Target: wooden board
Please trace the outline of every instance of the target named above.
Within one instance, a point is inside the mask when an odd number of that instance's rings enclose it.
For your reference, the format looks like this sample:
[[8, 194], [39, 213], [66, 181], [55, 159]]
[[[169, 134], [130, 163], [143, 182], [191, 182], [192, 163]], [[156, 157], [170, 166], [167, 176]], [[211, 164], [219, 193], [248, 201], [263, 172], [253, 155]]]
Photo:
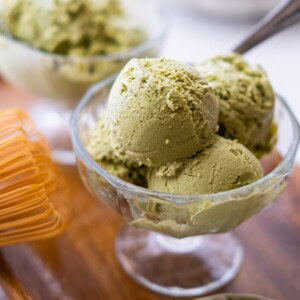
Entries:
[[[115, 237], [122, 223], [121, 218], [111, 209], [92, 198], [82, 185], [76, 169], [72, 167], [63, 167], [62, 171], [66, 178], [71, 191], [72, 202], [73, 222], [64, 234], [54, 239], [26, 244], [1, 248], [0, 253], [0, 284], [5, 292], [8, 299], [64, 299], [143, 300], [171, 299], [151, 292], [143, 288], [131, 280], [121, 269], [114, 255], [114, 243]], [[245, 260], [241, 270], [235, 280], [222, 291], [255, 293], [279, 300], [300, 300], [300, 169], [296, 168], [290, 180], [288, 187], [275, 204], [243, 224], [235, 231], [245, 248]], [[10, 99], [10, 104], [16, 99], [24, 96], [11, 90], [7, 86], [0, 85], [0, 106], [7, 105], [3, 101]]]

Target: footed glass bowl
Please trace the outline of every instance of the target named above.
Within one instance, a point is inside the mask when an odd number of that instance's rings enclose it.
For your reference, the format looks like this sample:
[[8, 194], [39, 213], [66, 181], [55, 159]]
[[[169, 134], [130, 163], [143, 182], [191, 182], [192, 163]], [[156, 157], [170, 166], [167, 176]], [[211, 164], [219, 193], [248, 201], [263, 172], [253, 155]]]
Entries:
[[108, 55], [100, 55], [88, 57], [57, 55], [41, 51], [17, 40], [0, 33], [0, 73], [10, 83], [15, 86], [31, 93], [37, 97], [33, 105], [28, 109], [38, 128], [47, 138], [50, 144], [54, 158], [59, 162], [66, 164], [75, 164], [75, 158], [72, 147], [69, 130], [69, 119], [71, 112], [90, 86], [108, 77], [121, 69], [131, 58], [140, 57], [154, 57], [158, 55], [166, 32], [167, 24], [162, 8], [158, 1], [154, 0], [145, 1], [141, 0], [126, 0], [126, 7], [130, 9], [130, 13], [147, 33], [148, 39], [136, 47], [125, 51]]
[[90, 131], [103, 116], [110, 89], [116, 77], [112, 76], [106, 80], [94, 85], [87, 93], [74, 112], [72, 118], [72, 137], [79, 171], [85, 185], [92, 194], [99, 200], [107, 203], [121, 214], [127, 224], [121, 231], [116, 240], [116, 254], [122, 266], [127, 273], [138, 282], [154, 291], [173, 296], [190, 296], [201, 295], [212, 292], [223, 286], [235, 277], [242, 263], [243, 251], [239, 243], [230, 232], [243, 222], [260, 211], [275, 200], [285, 187], [294, 162], [299, 140], [299, 126], [293, 114], [282, 97], [277, 96], [276, 113], [275, 118], [278, 125], [278, 141], [275, 152], [263, 160], [270, 160], [277, 150], [280, 155], [272, 170], [268, 170], [263, 178], [254, 183], [231, 191], [207, 195], [180, 195], [157, 192], [130, 184], [113, 176], [103, 169], [89, 156], [86, 147]]

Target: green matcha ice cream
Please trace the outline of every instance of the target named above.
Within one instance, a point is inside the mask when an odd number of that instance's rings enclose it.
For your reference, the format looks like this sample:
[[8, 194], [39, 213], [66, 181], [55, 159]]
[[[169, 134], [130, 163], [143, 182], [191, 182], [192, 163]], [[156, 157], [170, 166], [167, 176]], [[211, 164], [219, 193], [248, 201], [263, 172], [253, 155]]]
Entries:
[[123, 51], [136, 46], [146, 39], [145, 31], [126, 15], [118, 0], [51, 0], [47, 1], [35, 0], [10, 0], [1, 2], [0, 13], [4, 21], [12, 36], [27, 43], [33, 47], [38, 48], [47, 52], [66, 55], [87, 56], [113, 53]]
[[192, 68], [171, 59], [162, 58], [158, 59], [133, 59], [125, 66], [116, 80], [109, 95], [108, 106], [109, 119], [111, 126], [111, 142], [118, 155], [124, 159], [149, 166], [158, 166], [174, 160], [188, 157], [212, 144], [214, 140], [218, 117], [218, 102], [207, 82]]
[[272, 124], [274, 108], [274, 93], [266, 74], [260, 67], [250, 65], [238, 54], [231, 53], [227, 55], [214, 57], [197, 65], [196, 68], [207, 80], [214, 91], [220, 103], [219, 127], [219, 134], [227, 138], [236, 139], [257, 155], [258, 157], [265, 153], [270, 151], [276, 142], [276, 127]]
[[263, 189], [253, 187], [252, 189], [242, 191], [234, 195], [225, 195], [208, 198], [207, 196], [201, 197], [197, 200], [185, 201], [184, 199], [175, 201], [170, 201], [169, 196], [166, 200], [163, 196], [147, 198], [147, 201], [140, 201], [134, 209], [135, 217], [129, 224], [145, 229], [155, 231], [179, 238], [204, 234], [208, 234], [228, 232], [234, 229], [243, 222], [260, 211], [275, 200], [286, 186], [286, 181], [277, 178], [271, 183], [265, 185]]
[[[133, 57], [149, 57], [156, 56], [159, 50], [160, 42], [164, 28], [164, 23], [160, 21], [160, 15], [159, 10], [145, 1], [126, 0], [11, 0], [7, 1], [1, 0], [0, 5], [0, 20], [8, 29], [10, 36], [0, 31], [0, 72], [7, 81], [20, 88], [47, 99], [68, 102], [70, 107], [75, 105], [91, 85], [117, 72]], [[157, 23], [157, 27], [149, 26], [152, 19]], [[145, 44], [146, 40], [154, 42]]]
[[[231, 196], [225, 195], [216, 199], [203, 196], [196, 200], [187, 201], [176, 198], [176, 201], [163, 200], [164, 196], [153, 197], [146, 202], [141, 202], [135, 212], [139, 211], [139, 217], [129, 224], [142, 228], [156, 231], [179, 238], [202, 234], [227, 232], [231, 230], [271, 202], [277, 194], [272, 186], [265, 194], [253, 188], [249, 191]], [[237, 142], [217, 136], [214, 144], [191, 158], [171, 163], [166, 166], [148, 170], [148, 188], [152, 190], [175, 194], [207, 195], [230, 190], [244, 186], [260, 179], [263, 175], [260, 163], [248, 149]]]
[[[223, 194], [216, 193], [233, 190], [248, 185], [262, 178], [263, 172], [259, 161], [249, 149], [237, 141], [215, 134], [218, 121], [218, 103], [226, 107], [225, 103], [215, 97], [213, 91], [214, 85], [210, 84], [194, 69], [172, 60], [163, 58], [159, 59], [134, 59], [127, 64], [118, 77], [112, 87], [107, 104], [107, 121], [101, 121], [91, 135], [88, 150], [96, 161], [114, 175], [138, 185], [142, 184], [126, 172], [134, 169], [135, 178], [144, 178], [145, 170], [147, 174], [147, 187], [153, 192], [145, 193], [126, 193], [122, 199], [123, 214], [129, 224], [145, 229], [155, 231], [178, 238], [204, 234], [228, 232], [265, 207], [274, 200], [285, 185], [285, 181], [275, 177], [272, 183], [263, 183], [258, 187], [254, 185]], [[241, 104], [241, 111], [237, 110], [238, 104], [233, 100], [234, 106], [228, 106], [228, 112], [233, 111], [234, 117], [237, 113], [246, 118], [238, 121], [246, 123], [247, 105]], [[273, 108], [273, 99], [268, 109], [264, 110], [264, 105], [255, 108], [250, 106], [251, 116], [262, 121], [262, 114], [254, 114], [255, 109], [265, 112], [269, 109], [271, 121]], [[113, 187], [112, 196], [106, 197], [116, 208], [120, 206], [120, 199], [113, 194], [117, 193]], [[237, 85], [236, 89], [241, 90], [240, 81], [232, 79], [232, 84]], [[236, 74], [230, 76], [233, 67], [229, 67], [229, 77], [235, 78]], [[139, 165], [148, 167], [148, 169], [139, 169]], [[155, 193], [164, 191], [166, 194]], [[224, 61], [225, 65], [232, 65]], [[251, 79], [246, 76], [246, 81]], [[247, 128], [247, 123], [242, 127]]]
[[87, 146], [87, 150], [93, 158], [98, 164], [112, 175], [130, 183], [142, 186], [146, 186], [146, 167], [140, 167], [136, 164], [125, 162], [116, 157], [112, 148], [110, 145], [109, 136], [109, 131], [107, 127], [107, 119], [103, 117], [99, 122], [96, 127], [92, 130], [89, 138], [89, 142]]
[[262, 168], [260, 163], [250, 151], [240, 143], [217, 136], [215, 143], [211, 146], [200, 152], [195, 156], [186, 160], [182, 161], [181, 165], [177, 166], [177, 172], [174, 173], [174, 169], [172, 164], [168, 167], [172, 170], [168, 174], [168, 169], [165, 168], [151, 169], [148, 176], [148, 185], [149, 189], [176, 194], [211, 194], [235, 189], [251, 183], [259, 179], [263, 176]]

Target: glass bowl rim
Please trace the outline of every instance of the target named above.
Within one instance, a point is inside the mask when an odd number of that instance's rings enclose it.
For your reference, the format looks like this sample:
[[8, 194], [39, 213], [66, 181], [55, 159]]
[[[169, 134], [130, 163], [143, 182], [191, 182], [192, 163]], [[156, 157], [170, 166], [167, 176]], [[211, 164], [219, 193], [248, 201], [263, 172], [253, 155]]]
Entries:
[[215, 296], [216, 298], [221, 296], [234, 297], [241, 298], [238, 300], [243, 300], [241, 299], [248, 300], [246, 299], [255, 300], [273, 300], [260, 295], [249, 293], [232, 293], [228, 292], [230, 293], [218, 293], [213, 295], [207, 296], [202, 297], [193, 299], [194, 300], [213, 300]]
[[291, 122], [292, 130], [292, 141], [285, 156], [272, 172], [252, 183], [239, 188], [233, 189], [228, 191], [211, 194], [175, 194], [155, 191], [132, 184], [114, 176], [98, 165], [90, 156], [80, 138], [79, 123], [79, 118], [81, 113], [89, 102], [93, 99], [93, 96], [115, 80], [119, 73], [117, 73], [97, 83], [90, 87], [85, 94], [73, 112], [71, 118], [71, 134], [75, 153], [78, 158], [83, 161], [86, 166], [94, 171], [101, 176], [115, 188], [121, 190], [132, 193], [147, 196], [163, 199], [178, 204], [196, 202], [202, 200], [210, 200], [214, 202], [222, 202], [222, 198], [227, 199], [231, 197], [237, 196], [253, 189], [253, 188], [261, 186], [269, 181], [278, 175], [285, 176], [289, 174], [294, 163], [300, 139], [300, 127], [297, 120], [289, 106], [281, 95], [276, 94], [277, 99], [286, 111]]
[[103, 54], [88, 56], [82, 56], [68, 55], [56, 54], [49, 52], [47, 52], [41, 49], [33, 47], [29, 44], [11, 36], [9, 36], [4, 33], [0, 31], [0, 36], [9, 42], [17, 45], [27, 50], [31, 51], [35, 54], [48, 57], [60, 61], [70, 61], [82, 63], [90, 63], [100, 61], [111, 61], [122, 60], [130, 58], [137, 57], [142, 53], [150, 49], [161, 42], [167, 34], [169, 29], [170, 21], [168, 16], [166, 12], [166, 7], [158, 1], [156, 1], [158, 4], [158, 10], [159, 19], [161, 23], [161, 28], [158, 34], [151, 38], [148, 38], [143, 42], [134, 47], [127, 50], [109, 54]]

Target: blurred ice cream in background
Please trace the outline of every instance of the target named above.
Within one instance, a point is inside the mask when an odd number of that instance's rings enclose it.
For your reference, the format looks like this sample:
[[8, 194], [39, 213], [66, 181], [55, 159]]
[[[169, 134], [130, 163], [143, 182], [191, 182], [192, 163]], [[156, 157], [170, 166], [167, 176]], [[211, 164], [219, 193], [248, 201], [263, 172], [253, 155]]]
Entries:
[[[183, 61], [198, 62], [207, 59], [212, 56], [232, 49], [247, 35], [259, 18], [260, 18], [279, 2], [279, 0], [268, 0], [264, 1], [256, 0], [191, 0], [187, 1], [177, 0], [164, 0], [171, 20], [171, 30], [166, 42], [162, 55]], [[268, 75], [276, 93], [282, 94], [286, 99], [300, 122], [300, 103], [298, 97], [298, 90], [299, 80], [298, 71], [300, 68], [300, 23], [278, 34], [252, 50], [244, 57], [252, 64], [258, 64], [268, 71]], [[298, 154], [297, 162], [300, 162], [300, 154]], [[284, 143], [279, 147], [285, 147]]]

